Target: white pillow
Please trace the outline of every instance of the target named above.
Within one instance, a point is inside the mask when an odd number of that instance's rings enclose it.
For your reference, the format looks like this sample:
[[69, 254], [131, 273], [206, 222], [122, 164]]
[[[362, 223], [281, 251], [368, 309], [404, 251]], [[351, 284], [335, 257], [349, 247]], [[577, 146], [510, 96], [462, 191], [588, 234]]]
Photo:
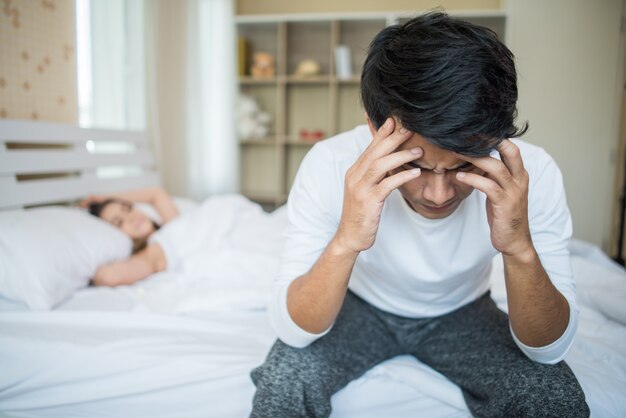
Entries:
[[111, 225], [77, 208], [49, 207], [43, 208], [0, 212], [0, 295], [24, 303], [32, 309], [41, 310], [50, 309], [69, 297], [77, 290], [87, 285], [100, 265], [129, 257], [132, 251], [131, 239]]

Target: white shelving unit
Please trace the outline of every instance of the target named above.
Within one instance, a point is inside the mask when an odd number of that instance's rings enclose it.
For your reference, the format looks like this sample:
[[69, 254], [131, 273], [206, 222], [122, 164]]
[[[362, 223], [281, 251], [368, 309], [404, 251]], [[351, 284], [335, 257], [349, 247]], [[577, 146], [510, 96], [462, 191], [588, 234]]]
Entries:
[[[300, 139], [300, 130], [316, 131], [321, 130], [326, 138], [365, 122], [365, 113], [361, 106], [359, 94], [361, 69], [369, 44], [376, 34], [389, 25], [406, 21], [420, 12], [391, 12], [385, 13], [317, 14], [265, 15], [238, 16], [236, 20], [238, 35], [246, 40], [246, 67], [248, 74], [254, 52], [266, 52], [272, 54], [276, 65], [276, 76], [269, 79], [256, 79], [244, 74], [239, 79], [240, 91], [255, 98], [262, 109], [271, 115], [272, 123], [267, 137], [260, 140], [241, 141], [241, 189], [244, 195], [263, 204], [274, 206], [284, 203], [301, 160], [315, 142]], [[455, 11], [448, 14], [492, 29], [505, 41], [506, 16], [503, 10], [485, 10], [481, 11]], [[347, 45], [350, 50], [354, 76], [348, 79], [338, 79], [335, 73], [334, 50], [337, 45]], [[321, 65], [321, 74], [310, 78], [300, 78], [294, 75], [298, 63], [305, 59], [313, 59]]]

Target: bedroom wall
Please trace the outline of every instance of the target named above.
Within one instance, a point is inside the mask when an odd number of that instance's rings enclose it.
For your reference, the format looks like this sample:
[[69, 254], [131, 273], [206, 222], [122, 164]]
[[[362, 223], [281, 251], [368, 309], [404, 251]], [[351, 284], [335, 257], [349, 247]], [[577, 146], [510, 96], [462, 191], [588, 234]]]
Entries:
[[507, 16], [507, 43], [516, 56], [519, 74], [519, 120], [529, 120], [531, 128], [526, 136], [526, 140], [540, 145], [553, 155], [562, 170], [574, 223], [574, 235], [599, 245], [608, 251], [613, 230], [611, 219], [615, 198], [615, 168], [620, 108], [623, 46], [620, 42], [622, 0], [589, 1], [585, 0], [533, 0], [469, 1], [389, 0], [385, 2], [348, 0], [340, 2], [329, 0], [314, 2], [296, 2], [285, 0], [270, 0], [262, 2], [251, 0], [237, 0], [237, 14], [276, 13], [298, 13], [355, 12], [403, 10], [424, 10], [441, 5], [448, 10], [457, 9], [504, 9]]
[[76, 123], [78, 119], [77, 102], [75, 44], [75, 8], [73, 0], [57, 0], [25, 1], [3, 0], [0, 11], [0, 119], [20, 119], [41, 120], [64, 123]]
[[621, 100], [624, 47], [621, 42], [620, 30], [623, 0], [604, 0], [600, 2], [591, 2], [584, 0], [508, 0], [507, 5], [508, 44], [516, 56], [519, 75], [519, 118], [530, 122], [531, 128], [526, 136], [526, 140], [540, 145], [552, 154], [562, 170], [574, 223], [574, 236], [588, 240], [608, 250], [613, 228], [611, 218], [613, 212], [615, 175]]
[[187, 144], [185, 143], [187, 110], [185, 98], [187, 81], [187, 59], [186, 36], [188, 2], [175, 2], [168, 0], [152, 0], [146, 3], [147, 83], [147, 132], [158, 160], [164, 188], [174, 194], [180, 196], [191, 196], [185, 170], [189, 163]]

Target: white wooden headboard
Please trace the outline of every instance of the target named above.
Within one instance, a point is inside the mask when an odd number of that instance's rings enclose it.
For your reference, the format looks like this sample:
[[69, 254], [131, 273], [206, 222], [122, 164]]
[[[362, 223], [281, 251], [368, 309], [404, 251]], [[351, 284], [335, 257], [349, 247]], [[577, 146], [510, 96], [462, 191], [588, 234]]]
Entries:
[[108, 193], [156, 185], [161, 182], [154, 166], [154, 160], [147, 147], [144, 132], [135, 132], [80, 128], [76, 126], [41, 122], [0, 120], [0, 209], [15, 208], [77, 200], [91, 194]]

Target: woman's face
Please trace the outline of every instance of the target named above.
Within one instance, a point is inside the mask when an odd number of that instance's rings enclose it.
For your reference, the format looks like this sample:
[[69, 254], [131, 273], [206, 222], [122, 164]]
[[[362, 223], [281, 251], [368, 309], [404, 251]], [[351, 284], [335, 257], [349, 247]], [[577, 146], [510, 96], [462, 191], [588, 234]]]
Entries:
[[134, 208], [131, 203], [114, 201], [106, 205], [100, 214], [100, 217], [118, 228], [132, 239], [142, 241], [147, 239], [155, 230], [152, 220], [142, 212]]

